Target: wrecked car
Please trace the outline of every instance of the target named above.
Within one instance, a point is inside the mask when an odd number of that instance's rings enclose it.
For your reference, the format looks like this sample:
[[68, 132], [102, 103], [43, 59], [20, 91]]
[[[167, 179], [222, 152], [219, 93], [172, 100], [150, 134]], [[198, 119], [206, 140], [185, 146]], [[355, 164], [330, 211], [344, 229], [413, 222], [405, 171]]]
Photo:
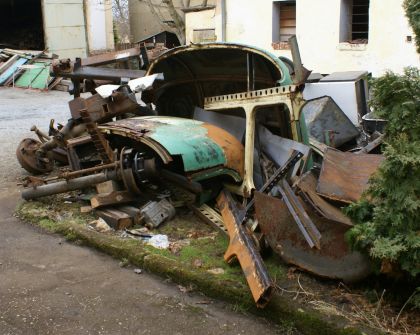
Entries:
[[[30, 199], [91, 186], [109, 180], [120, 181], [130, 193], [140, 195], [148, 190], [149, 186], [163, 181], [183, 189], [193, 195], [186, 204], [209, 219], [220, 215], [204, 215], [215, 198], [225, 226], [220, 228], [229, 234], [231, 243], [224, 259], [238, 258], [246, 276], [257, 305], [262, 308], [269, 300], [274, 288], [258, 251], [267, 243], [283, 260], [320, 276], [348, 281], [358, 280], [369, 274], [370, 265], [365, 257], [349, 248], [344, 235], [353, 225], [342, 213], [340, 207], [360, 197], [369, 177], [376, 169], [383, 157], [361, 153], [342, 152], [309, 137], [302, 110], [306, 103], [302, 94], [305, 81], [309, 73], [301, 63], [297, 48], [293, 47], [294, 62], [286, 62], [263, 50], [240, 44], [208, 43], [175, 48], [166, 52], [153, 61], [147, 69], [146, 77], [163, 72], [164, 79], [155, 82], [152, 89], [141, 92], [141, 99], [150, 106], [155, 105], [156, 109], [141, 110], [137, 116], [95, 123], [99, 119], [84, 101], [70, 102], [73, 119], [80, 119], [88, 134], [86, 142], [91, 144], [99, 155], [98, 163], [82, 170], [77, 150], [72, 151], [73, 170], [50, 180], [33, 179], [22, 193], [23, 198]], [[122, 85], [113, 95], [124, 89]], [[108, 113], [110, 109], [102, 109], [102, 113]]]

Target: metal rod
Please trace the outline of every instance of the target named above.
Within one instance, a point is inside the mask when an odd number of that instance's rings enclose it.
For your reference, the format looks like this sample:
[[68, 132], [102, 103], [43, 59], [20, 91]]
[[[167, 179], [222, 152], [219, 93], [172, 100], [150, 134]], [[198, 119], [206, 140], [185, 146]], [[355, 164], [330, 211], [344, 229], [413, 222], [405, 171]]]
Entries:
[[310, 235], [307, 231], [305, 227], [302, 223], [298, 215], [295, 210], [286, 194], [283, 189], [279, 186], [277, 186], [276, 189], [281, 195], [282, 199], [285, 203], [290, 213], [294, 219], [299, 229], [303, 235], [305, 239], [311, 248], [315, 247], [315, 243], [312, 239]]
[[65, 172], [59, 175], [59, 178], [70, 179], [75, 178], [81, 176], [85, 174], [89, 174], [107, 169], [110, 169], [118, 167], [120, 163], [119, 161], [111, 163], [97, 166], [96, 166], [89, 168], [84, 169], [71, 172]]

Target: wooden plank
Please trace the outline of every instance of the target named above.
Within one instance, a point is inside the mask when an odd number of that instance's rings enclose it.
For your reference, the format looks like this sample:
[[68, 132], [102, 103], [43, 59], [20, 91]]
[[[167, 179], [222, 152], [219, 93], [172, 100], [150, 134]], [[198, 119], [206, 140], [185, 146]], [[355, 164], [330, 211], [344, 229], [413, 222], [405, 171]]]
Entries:
[[24, 64], [29, 60], [25, 58], [20, 58], [17, 60], [0, 75], [0, 85], [4, 83], [10, 78], [12, 78], [13, 74], [18, 68], [20, 66]]
[[101, 218], [110, 226], [116, 230], [120, 230], [132, 226], [133, 222], [133, 219], [127, 214], [123, 212], [113, 208], [108, 208], [104, 209], [99, 209], [94, 212]]
[[117, 209], [127, 214], [133, 219], [133, 223], [134, 225], [138, 225], [142, 224], [144, 219], [141, 212], [139, 208], [132, 206], [118, 206]]
[[[116, 181], [111, 180], [96, 185], [96, 190], [98, 194], [109, 193], [119, 191], [121, 190], [121, 188]], [[91, 141], [90, 136], [89, 137], [89, 141]]]
[[129, 203], [135, 201], [134, 197], [133, 197], [132, 193], [131, 193], [127, 191], [116, 191], [114, 192], [98, 194], [90, 199], [92, 208], [97, 208], [112, 205], [117, 205]]

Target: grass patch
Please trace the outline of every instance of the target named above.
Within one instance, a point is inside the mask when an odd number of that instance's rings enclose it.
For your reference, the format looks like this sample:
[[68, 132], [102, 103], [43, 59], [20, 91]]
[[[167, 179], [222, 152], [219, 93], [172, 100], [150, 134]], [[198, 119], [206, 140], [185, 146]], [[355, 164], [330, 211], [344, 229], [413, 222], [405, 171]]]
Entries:
[[[118, 233], [100, 233], [88, 228], [86, 224], [94, 218], [90, 215], [79, 213], [79, 204], [66, 204], [54, 198], [48, 201], [36, 202], [24, 202], [19, 205], [16, 212], [20, 218], [50, 232], [64, 235], [66, 239], [90, 246], [120, 260], [124, 265], [131, 264], [172, 280], [187, 287], [193, 287], [211, 297], [224, 300], [232, 304], [232, 308], [239, 312], [251, 312], [269, 319], [291, 334], [297, 329], [300, 333], [322, 335], [343, 334], [363, 334], [354, 327], [347, 328], [350, 323], [344, 317], [334, 316], [314, 310], [292, 298], [276, 294], [266, 309], [260, 310], [256, 308], [242, 271], [238, 264], [229, 265], [222, 259], [228, 244], [228, 238], [221, 233], [216, 232], [196, 219], [189, 220], [189, 214], [177, 216], [176, 220], [170, 222], [159, 229], [158, 233], [168, 234], [170, 241], [189, 240], [177, 250], [161, 250], [145, 245], [137, 240], [121, 238]], [[287, 280], [287, 268], [273, 256], [266, 259], [266, 265], [272, 277], [282, 281]], [[213, 269], [223, 269], [223, 273], [215, 274], [207, 272]], [[376, 334], [370, 330], [369, 334]]]

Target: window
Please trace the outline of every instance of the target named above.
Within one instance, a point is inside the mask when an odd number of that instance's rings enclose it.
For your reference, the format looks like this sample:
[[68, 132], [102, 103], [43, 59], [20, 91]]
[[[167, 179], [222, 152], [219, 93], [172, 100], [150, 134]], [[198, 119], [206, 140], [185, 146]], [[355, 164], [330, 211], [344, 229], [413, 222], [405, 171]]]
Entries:
[[215, 29], [194, 29], [193, 32], [193, 41], [194, 43], [211, 42], [216, 41]]
[[359, 44], [368, 43], [369, 29], [369, 0], [342, 0], [341, 12], [340, 29], [340, 42], [361, 43]]
[[289, 48], [288, 43], [288, 39], [292, 36], [296, 34], [296, 5], [295, 1], [274, 1], [273, 4], [273, 30], [272, 37], [273, 47], [276, 49], [284, 49]]

